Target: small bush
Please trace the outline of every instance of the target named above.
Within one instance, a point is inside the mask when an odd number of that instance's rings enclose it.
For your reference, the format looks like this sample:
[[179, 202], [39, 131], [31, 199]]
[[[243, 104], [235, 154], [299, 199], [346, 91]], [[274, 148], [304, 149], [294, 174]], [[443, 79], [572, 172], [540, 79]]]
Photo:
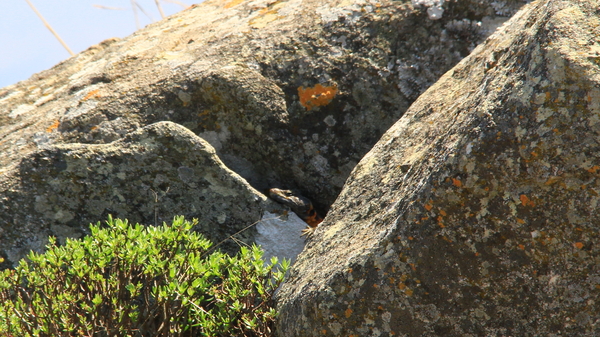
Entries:
[[282, 280], [290, 262], [284, 261], [277, 267], [275, 258], [266, 266], [262, 260], [262, 252], [259, 247], [242, 248], [239, 254], [231, 256], [218, 252], [209, 253], [210, 242], [191, 230], [196, 222], [184, 221], [183, 217], [176, 217], [171, 225], [164, 224], [158, 227], [131, 226], [125, 221], [109, 218], [104, 229], [99, 224], [91, 226], [92, 235], [80, 240], [68, 240], [64, 246], [58, 246], [53, 238], [44, 254], [29, 253], [28, 261], [22, 261], [16, 269], [0, 272], [0, 335], [5, 336], [270, 336], [276, 312], [271, 305], [273, 293]]

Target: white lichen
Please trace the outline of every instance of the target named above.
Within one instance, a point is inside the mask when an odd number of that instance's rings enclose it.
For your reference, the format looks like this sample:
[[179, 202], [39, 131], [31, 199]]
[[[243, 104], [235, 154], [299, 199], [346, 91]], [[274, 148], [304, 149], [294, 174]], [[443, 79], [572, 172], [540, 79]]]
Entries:
[[443, 5], [445, 0], [411, 0], [414, 7], [421, 6], [427, 7], [427, 12], [429, 19], [433, 20], [437, 20], [441, 18], [444, 12]]

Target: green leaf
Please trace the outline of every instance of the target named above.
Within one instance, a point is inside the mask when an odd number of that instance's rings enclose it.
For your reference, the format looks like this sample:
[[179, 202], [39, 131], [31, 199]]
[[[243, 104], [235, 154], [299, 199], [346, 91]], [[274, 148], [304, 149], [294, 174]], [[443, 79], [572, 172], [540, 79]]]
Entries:
[[[242, 248], [237, 256], [229, 256], [218, 251], [204, 255], [213, 243], [192, 230], [197, 224], [197, 220], [187, 221], [182, 217], [175, 217], [170, 225], [164, 224], [158, 227], [129, 224], [128, 220], [114, 219], [109, 216], [104, 227], [99, 223], [90, 226], [91, 236], [76, 240], [69, 239], [63, 247], [56, 246], [56, 239], [51, 239], [46, 254], [29, 253], [29, 262], [23, 260], [14, 271], [0, 272], [0, 331], [10, 324], [12, 335], [24, 335], [38, 334], [55, 335], [67, 331], [80, 335], [151, 335], [152, 331], [143, 331], [143, 322], [155, 321], [158, 312], [172, 318], [169, 323], [173, 332], [184, 332], [194, 335], [214, 336], [219, 335], [249, 335], [244, 329], [258, 329], [251, 334], [267, 336], [270, 331], [264, 330], [276, 315], [274, 309], [267, 305], [275, 288], [281, 283], [290, 262], [285, 260], [275, 267], [277, 260], [273, 258], [267, 266], [262, 260], [263, 253], [259, 247]], [[103, 326], [112, 331], [96, 330]]]
[[99, 294], [95, 294], [93, 300], [92, 298], [92, 303], [96, 306], [100, 305], [102, 302], [102, 296]]

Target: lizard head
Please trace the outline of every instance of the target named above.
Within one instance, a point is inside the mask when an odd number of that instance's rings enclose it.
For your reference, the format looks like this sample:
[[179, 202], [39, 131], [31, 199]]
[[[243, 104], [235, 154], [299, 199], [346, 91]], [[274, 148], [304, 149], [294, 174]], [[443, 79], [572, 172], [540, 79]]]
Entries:
[[310, 200], [289, 190], [285, 190], [276, 188], [269, 189], [269, 197], [278, 202], [289, 207], [295, 213], [311, 227], [314, 228], [323, 220], [316, 212]]

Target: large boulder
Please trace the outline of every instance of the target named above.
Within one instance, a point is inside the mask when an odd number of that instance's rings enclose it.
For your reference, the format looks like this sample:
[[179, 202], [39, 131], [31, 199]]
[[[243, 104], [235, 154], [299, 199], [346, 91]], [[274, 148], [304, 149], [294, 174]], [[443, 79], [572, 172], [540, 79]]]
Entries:
[[528, 5], [497, 32], [423, 94], [354, 169], [338, 199], [291, 271], [291, 275], [278, 294], [279, 307], [278, 332], [283, 336], [600, 336], [600, 213], [598, 209], [600, 195], [600, 9], [595, 1], [573, 0], [541, 0]]
[[238, 246], [227, 237], [238, 232], [236, 239], [250, 245], [256, 236], [255, 228], [242, 229], [261, 220], [268, 211], [273, 219], [282, 208], [254, 189], [241, 177], [227, 168], [219, 159], [211, 145], [182, 126], [171, 122], [159, 122], [132, 132], [121, 140], [106, 144], [61, 144], [48, 147], [22, 159], [13, 175], [3, 175], [0, 182], [3, 187], [3, 197], [0, 201], [0, 221], [7, 225], [2, 230], [2, 242], [13, 244], [3, 246], [7, 259], [6, 263], [17, 261], [32, 249], [40, 251], [48, 241], [48, 236], [54, 235], [62, 242], [69, 237], [79, 237], [89, 233], [88, 224], [103, 220], [110, 214], [114, 217], [126, 218], [133, 222], [156, 225], [173, 218], [173, 210], [189, 219], [195, 218], [199, 220], [197, 229], [215, 243], [224, 241], [220, 248], [233, 253]]
[[[328, 1], [315, 0], [265, 1], [207, 1], [150, 26], [123, 40], [109, 39], [28, 80], [0, 89], [0, 198], [0, 257], [12, 264], [29, 249], [42, 247], [47, 235], [63, 236], [84, 234], [88, 223], [102, 220], [107, 212], [151, 224], [171, 219], [176, 214], [195, 215], [208, 205], [214, 209], [206, 214], [221, 215], [207, 223], [238, 230], [241, 224], [219, 223], [220, 219], [231, 219], [238, 211], [232, 203], [197, 198], [198, 192], [179, 179], [179, 167], [186, 167], [203, 176], [183, 154], [170, 152], [168, 142], [163, 145], [169, 168], [132, 155], [131, 148], [145, 146], [125, 137], [161, 120], [177, 123], [209, 142], [223, 162], [260, 192], [271, 187], [295, 188], [313, 200], [321, 213], [334, 201], [351, 169], [422, 91], [460, 60], [500, 22], [523, 3], [519, 0], [500, 2], [495, 0], [450, 2], [438, 1]], [[67, 160], [79, 170], [71, 181], [64, 168]], [[97, 165], [93, 158], [111, 158], [113, 168]], [[253, 204], [255, 195], [246, 191], [241, 204]], [[247, 219], [249, 225], [256, 221], [256, 208]], [[113, 144], [105, 148], [82, 145]], [[114, 151], [94, 157], [95, 151]], [[263, 233], [278, 233], [275, 226]], [[127, 171], [125, 182], [117, 174]], [[86, 159], [69, 158], [70, 152]], [[239, 179], [225, 174], [224, 181]], [[84, 181], [86, 188], [76, 187]]]
[[440, 2], [446, 10], [438, 21], [427, 16], [427, 4], [414, 6], [408, 1], [340, 1], [294, 0], [284, 1], [226, 1], [207, 1], [150, 26], [123, 40], [108, 40], [20, 83], [0, 89], [0, 153], [0, 169], [5, 170], [25, 155], [45, 145], [60, 143], [109, 143], [145, 125], [166, 120], [182, 124], [211, 143], [225, 163], [261, 190], [274, 186], [298, 188], [325, 208], [333, 202], [352, 168], [387, 129], [395, 122], [418, 95], [467, 54], [494, 28], [500, 15], [509, 15], [522, 1], [482, 1]]

